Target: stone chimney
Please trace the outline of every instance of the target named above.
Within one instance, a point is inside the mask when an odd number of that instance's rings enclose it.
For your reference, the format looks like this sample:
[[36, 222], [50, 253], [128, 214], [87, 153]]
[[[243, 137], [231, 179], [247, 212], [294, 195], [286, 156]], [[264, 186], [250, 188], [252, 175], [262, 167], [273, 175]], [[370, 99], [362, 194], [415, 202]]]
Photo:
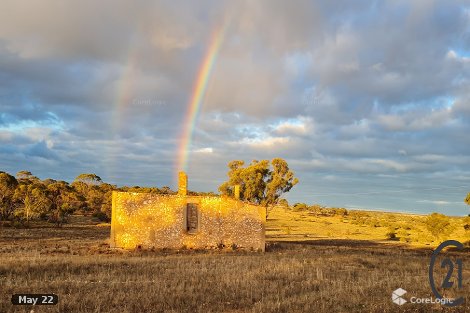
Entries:
[[178, 195], [182, 196], [186, 196], [187, 194], [187, 176], [185, 172], [181, 171], [180, 170], [178, 177]]
[[235, 185], [234, 188], [234, 198], [237, 200], [241, 199], [240, 198], [240, 185]]

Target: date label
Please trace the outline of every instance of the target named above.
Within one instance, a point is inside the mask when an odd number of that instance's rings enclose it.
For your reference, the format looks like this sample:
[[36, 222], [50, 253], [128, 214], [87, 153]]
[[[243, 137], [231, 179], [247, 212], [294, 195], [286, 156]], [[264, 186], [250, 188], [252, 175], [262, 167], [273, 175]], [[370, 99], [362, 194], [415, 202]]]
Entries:
[[54, 305], [58, 304], [58, 300], [59, 300], [58, 296], [54, 294], [16, 294], [12, 295], [11, 301], [13, 305]]

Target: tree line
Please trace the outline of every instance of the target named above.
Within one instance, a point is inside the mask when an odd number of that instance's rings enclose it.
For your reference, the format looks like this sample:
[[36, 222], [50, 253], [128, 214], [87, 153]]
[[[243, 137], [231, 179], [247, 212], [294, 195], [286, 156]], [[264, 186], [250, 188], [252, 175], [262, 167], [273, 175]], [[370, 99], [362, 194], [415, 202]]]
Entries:
[[[77, 176], [72, 183], [61, 180], [48, 179], [42, 180], [35, 176], [29, 171], [24, 170], [18, 172], [15, 176], [0, 170], [0, 221], [14, 221], [26, 224], [31, 220], [38, 219], [46, 220], [55, 223], [59, 226], [66, 221], [67, 216], [74, 213], [89, 214], [94, 216], [103, 221], [110, 221], [112, 206], [112, 191], [144, 192], [159, 194], [176, 194], [176, 192], [165, 186], [161, 188], [153, 187], [120, 187], [104, 182], [98, 175], [91, 173], [84, 173]], [[290, 170], [286, 161], [280, 158], [276, 158], [272, 160], [255, 160], [245, 167], [243, 161], [237, 160], [229, 162], [228, 180], [219, 187], [219, 191], [223, 195], [233, 196], [235, 185], [240, 186], [240, 199], [249, 202], [268, 207], [272, 207], [278, 203], [282, 194], [289, 191], [292, 187], [298, 183], [298, 179], [294, 177], [294, 173]], [[197, 192], [188, 190], [188, 195], [217, 196], [212, 192]]]
[[[84, 173], [77, 176], [72, 183], [61, 180], [48, 179], [42, 180], [35, 176], [31, 172], [23, 170], [18, 172], [15, 176], [0, 170], [0, 221], [14, 221], [25, 224], [34, 219], [46, 220], [54, 223], [58, 226], [65, 222], [68, 215], [75, 213], [79, 213], [87, 215], [92, 215], [103, 221], [109, 221], [111, 216], [112, 191], [147, 192], [161, 194], [173, 194], [177, 193], [166, 186], [161, 188], [151, 187], [127, 186], [121, 187], [103, 182], [98, 175], [90, 173]], [[189, 191], [190, 194], [206, 194]]]

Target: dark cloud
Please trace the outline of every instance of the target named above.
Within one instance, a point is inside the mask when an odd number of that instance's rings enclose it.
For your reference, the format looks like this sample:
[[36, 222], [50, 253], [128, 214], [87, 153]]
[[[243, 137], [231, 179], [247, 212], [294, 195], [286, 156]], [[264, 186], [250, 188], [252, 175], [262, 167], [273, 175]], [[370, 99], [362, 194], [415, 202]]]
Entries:
[[174, 185], [175, 163], [188, 109], [199, 70], [214, 32], [225, 28], [224, 37], [209, 80], [203, 106], [197, 119], [189, 154], [190, 189], [214, 190], [225, 177], [226, 163], [233, 159], [251, 160], [278, 157], [286, 158], [302, 181], [288, 197], [293, 201], [318, 202], [329, 205], [429, 212], [434, 210], [462, 214], [466, 212], [463, 202], [469, 180], [470, 99], [468, 95], [470, 68], [470, 9], [465, 1], [297, 1], [295, 5], [280, 1], [242, 2], [205, 1], [192, 4], [175, 1], [142, 1], [131, 5], [122, 1], [83, 1], [66, 5], [54, 2], [5, 1], [0, 12], [0, 167], [12, 173], [26, 168], [38, 176], [71, 180], [80, 173], [94, 171], [110, 183], [136, 185]]

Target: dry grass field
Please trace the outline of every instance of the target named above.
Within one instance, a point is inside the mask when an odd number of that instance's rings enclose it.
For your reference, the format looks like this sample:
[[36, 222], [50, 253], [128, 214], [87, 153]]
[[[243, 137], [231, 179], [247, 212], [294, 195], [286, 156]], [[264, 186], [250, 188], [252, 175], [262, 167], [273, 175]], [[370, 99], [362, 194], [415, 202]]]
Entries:
[[319, 239], [332, 239], [372, 240], [382, 242], [391, 242], [387, 238], [387, 233], [393, 230], [396, 235], [396, 241], [409, 244], [415, 247], [437, 247], [442, 240], [451, 239], [466, 242], [470, 241], [470, 231], [465, 231], [463, 224], [467, 223], [463, 217], [449, 217], [451, 224], [452, 231], [443, 238], [437, 239], [430, 234], [425, 225], [426, 215], [382, 212], [376, 211], [351, 211], [345, 216], [338, 215], [328, 216], [320, 215], [307, 211], [299, 211], [282, 208], [277, 208], [270, 213], [267, 234], [271, 238], [280, 241]]
[[[400, 287], [408, 291], [407, 297], [432, 297], [428, 279], [428, 269], [432, 247], [418, 247], [400, 242], [386, 242], [382, 240], [334, 239], [322, 238], [324, 230], [315, 232], [321, 226], [313, 222], [309, 228], [302, 223], [311, 236], [304, 236], [305, 230], [300, 230], [288, 219], [279, 221], [279, 212], [268, 221], [269, 238], [267, 253], [235, 251], [132, 251], [110, 250], [106, 242], [110, 228], [95, 225], [85, 218], [75, 217], [61, 229], [49, 225], [34, 225], [29, 229], [0, 228], [0, 312], [433, 312], [470, 312], [470, 303], [451, 309], [444, 309], [439, 305], [407, 303], [401, 307], [391, 302], [391, 292]], [[9, 302], [13, 293], [56, 293], [59, 297], [59, 305], [51, 307], [14, 306]], [[470, 257], [468, 251], [452, 255], [463, 260], [464, 291], [468, 296], [470, 288]], [[278, 231], [281, 222], [292, 228], [289, 234]]]

